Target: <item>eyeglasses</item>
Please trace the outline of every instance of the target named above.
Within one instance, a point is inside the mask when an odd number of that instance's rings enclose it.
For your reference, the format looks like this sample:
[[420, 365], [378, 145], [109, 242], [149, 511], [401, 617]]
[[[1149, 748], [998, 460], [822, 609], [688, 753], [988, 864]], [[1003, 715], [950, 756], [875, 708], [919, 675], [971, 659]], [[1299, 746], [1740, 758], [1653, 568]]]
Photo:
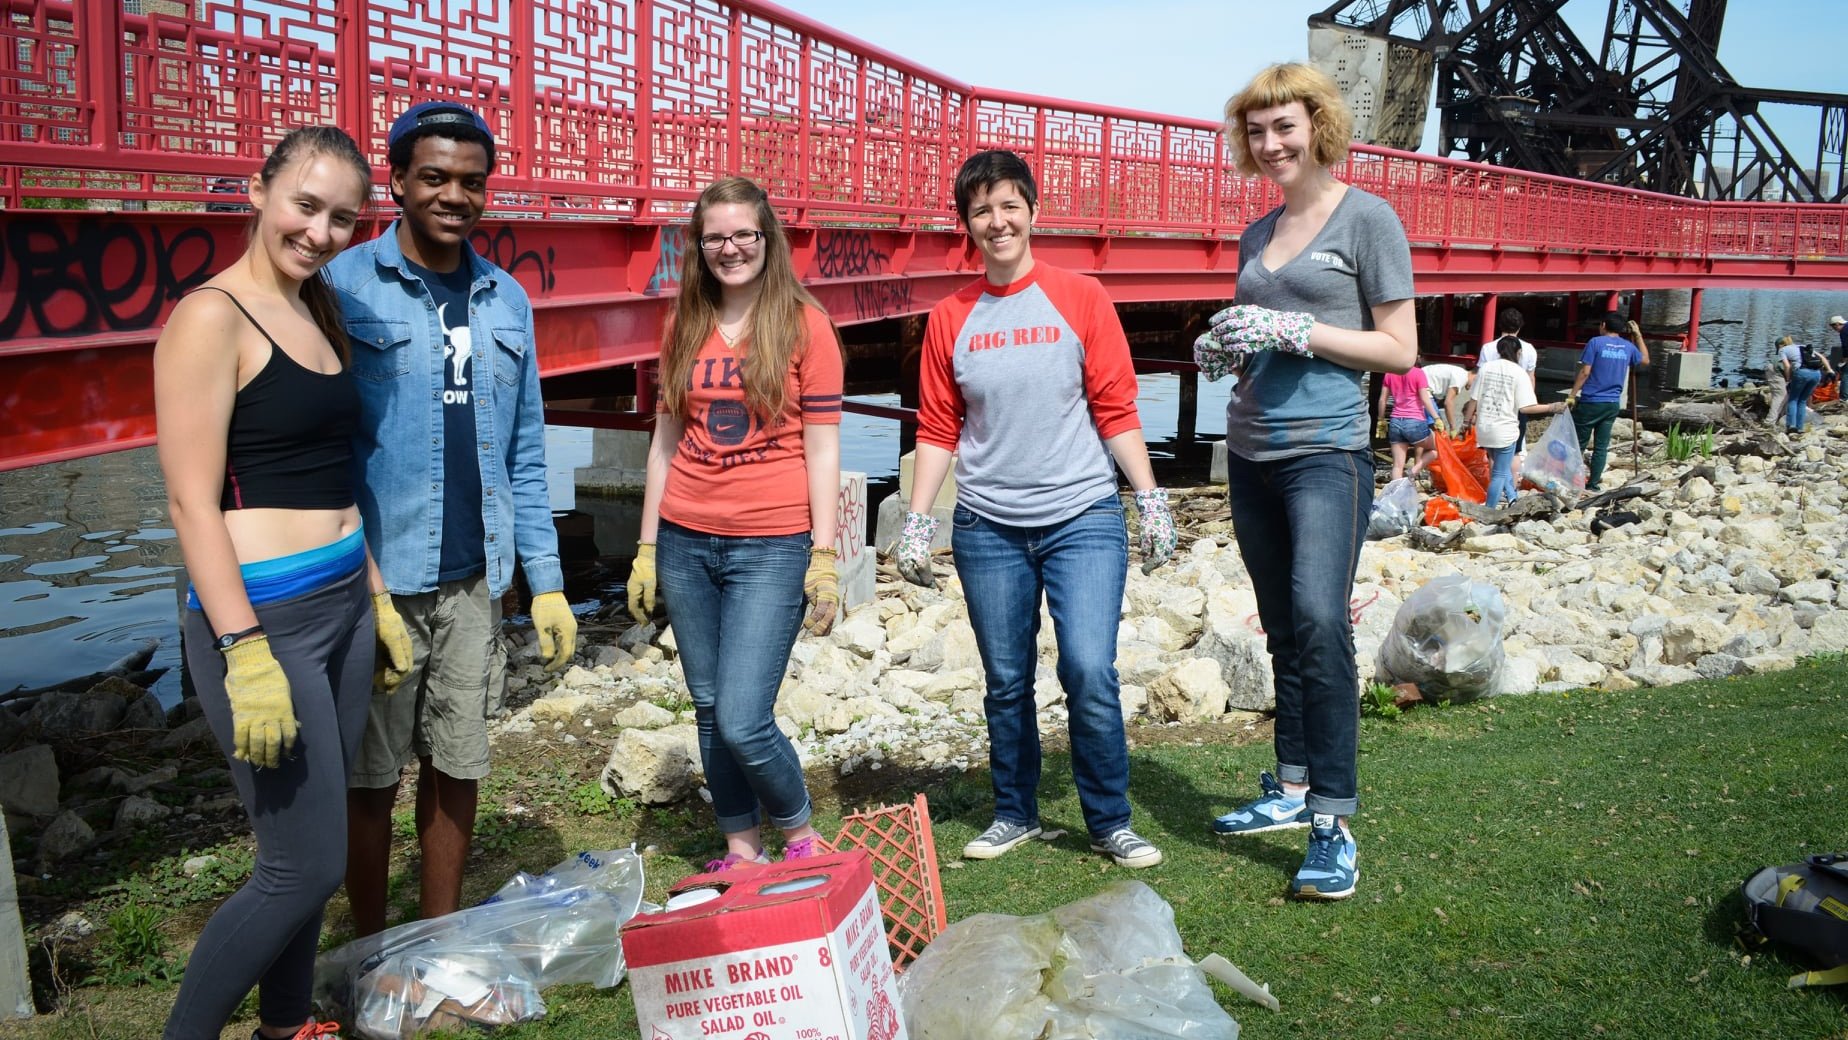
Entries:
[[763, 232], [753, 229], [743, 229], [728, 235], [709, 234], [700, 236], [698, 243], [701, 249], [707, 251], [720, 251], [728, 241], [740, 250], [747, 249], [760, 243], [765, 236]]

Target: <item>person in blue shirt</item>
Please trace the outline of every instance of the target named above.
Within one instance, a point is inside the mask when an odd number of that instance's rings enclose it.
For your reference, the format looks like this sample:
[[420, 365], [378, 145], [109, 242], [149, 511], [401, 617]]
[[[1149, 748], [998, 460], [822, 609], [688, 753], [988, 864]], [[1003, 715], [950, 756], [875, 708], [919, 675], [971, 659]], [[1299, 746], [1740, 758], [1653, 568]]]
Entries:
[[1632, 368], [1649, 366], [1650, 360], [1638, 323], [1624, 319], [1620, 312], [1610, 311], [1601, 320], [1601, 333], [1589, 340], [1582, 354], [1578, 371], [1567, 400], [1581, 446], [1591, 440], [1594, 446], [1586, 491], [1598, 491], [1607, 460], [1612, 427], [1620, 412], [1625, 386]]
[[360, 513], [386, 585], [411, 634], [412, 662], [395, 693], [374, 694], [367, 731], [349, 780], [347, 888], [358, 936], [383, 930], [395, 795], [404, 765], [419, 760], [416, 818], [421, 857], [421, 913], [425, 919], [456, 911], [476, 812], [479, 782], [489, 771], [486, 717], [498, 704], [507, 669], [499, 613], [516, 557], [527, 579], [540, 654], [549, 670], [564, 667], [575, 648], [576, 624], [565, 596], [546, 478], [543, 413], [531, 303], [518, 282], [470, 248], [469, 237], [485, 208], [495, 153], [493, 137], [479, 114], [455, 102], [424, 102], [400, 114], [388, 132], [389, 191], [403, 213], [381, 236], [349, 250], [328, 267], [352, 345], [361, 412], [354, 444]]
[[1832, 363], [1839, 368], [1848, 358], [1848, 320], [1839, 315], [1833, 315], [1828, 320], [1829, 327], [1838, 337], [1838, 343], [1831, 356]]

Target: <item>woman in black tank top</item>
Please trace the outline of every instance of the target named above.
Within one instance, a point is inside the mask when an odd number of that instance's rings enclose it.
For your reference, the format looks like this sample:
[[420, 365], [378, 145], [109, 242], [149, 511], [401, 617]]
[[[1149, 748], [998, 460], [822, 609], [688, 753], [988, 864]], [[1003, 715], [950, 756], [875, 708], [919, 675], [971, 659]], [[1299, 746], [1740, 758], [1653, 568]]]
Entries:
[[339, 313], [320, 269], [352, 239], [370, 192], [370, 169], [350, 137], [333, 127], [308, 127], [285, 135], [251, 183], [250, 245], [237, 261], [175, 307], [156, 347], [154, 367], [159, 451], [172, 517], [192, 584], [183, 624], [186, 666], [253, 822], [258, 848], [252, 879], [217, 911], [198, 939], [164, 1034], [167, 1039], [217, 1037], [253, 985], [259, 988], [259, 1038], [320, 1036], [338, 1027], [310, 1020], [309, 1001], [323, 906], [344, 877], [345, 786], [370, 705], [375, 634], [390, 646], [393, 666], [409, 667], [409, 639], [365, 547], [352, 485], [350, 439], [358, 414]]

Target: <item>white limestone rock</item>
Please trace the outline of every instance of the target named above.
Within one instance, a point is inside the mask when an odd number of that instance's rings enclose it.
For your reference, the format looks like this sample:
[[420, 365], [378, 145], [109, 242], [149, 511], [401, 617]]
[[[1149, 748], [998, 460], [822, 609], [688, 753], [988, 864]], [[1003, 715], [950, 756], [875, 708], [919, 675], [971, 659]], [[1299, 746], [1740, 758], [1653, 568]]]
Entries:
[[628, 729], [619, 734], [600, 779], [603, 790], [612, 797], [634, 798], [647, 804], [667, 804], [681, 800], [692, 793], [697, 784], [697, 763], [680, 736], [667, 730], [648, 730]]
[[1147, 687], [1150, 714], [1165, 721], [1191, 722], [1213, 719], [1225, 714], [1231, 691], [1222, 674], [1218, 662], [1208, 658], [1190, 658], [1165, 673]]

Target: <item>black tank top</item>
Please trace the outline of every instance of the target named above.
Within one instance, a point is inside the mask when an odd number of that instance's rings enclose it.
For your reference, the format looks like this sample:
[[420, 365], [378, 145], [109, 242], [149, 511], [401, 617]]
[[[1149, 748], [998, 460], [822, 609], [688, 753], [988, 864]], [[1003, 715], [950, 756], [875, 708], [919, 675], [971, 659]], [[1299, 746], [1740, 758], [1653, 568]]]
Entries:
[[236, 392], [228, 433], [225, 479], [220, 504], [224, 511], [249, 508], [341, 509], [354, 505], [352, 439], [359, 416], [359, 397], [348, 370], [329, 375], [308, 370], [288, 355], [232, 294], [216, 287], [206, 286], [224, 293], [270, 344], [270, 358], [251, 381]]

